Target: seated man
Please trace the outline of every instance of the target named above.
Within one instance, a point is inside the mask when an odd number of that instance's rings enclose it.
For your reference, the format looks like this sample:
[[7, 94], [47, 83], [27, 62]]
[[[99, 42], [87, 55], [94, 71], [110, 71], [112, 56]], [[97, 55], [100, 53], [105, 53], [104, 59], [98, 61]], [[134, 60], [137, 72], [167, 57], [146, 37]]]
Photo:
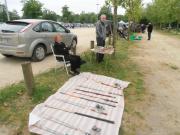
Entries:
[[[54, 53], [57, 55], [64, 55], [65, 61], [70, 61], [71, 65], [71, 69], [70, 73], [74, 75], [80, 74], [79, 73], [78, 69], [80, 69], [80, 65], [86, 62], [85, 61], [81, 60], [80, 56], [74, 55], [69, 54], [69, 52], [70, 48], [66, 47], [66, 46], [62, 41], [62, 39], [61, 34], [60, 36], [59, 34], [55, 36], [54, 41], [55, 41], [54, 46]], [[57, 60], [62, 61], [62, 59], [58, 57], [56, 57]]]

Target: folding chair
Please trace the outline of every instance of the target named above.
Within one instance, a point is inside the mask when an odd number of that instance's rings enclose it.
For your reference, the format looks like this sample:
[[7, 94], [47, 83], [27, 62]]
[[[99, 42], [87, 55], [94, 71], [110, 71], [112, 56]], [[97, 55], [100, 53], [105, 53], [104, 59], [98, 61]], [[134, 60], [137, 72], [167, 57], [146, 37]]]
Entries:
[[[63, 66], [65, 69], [67, 73], [68, 76], [69, 74], [68, 67], [70, 67], [71, 66], [70, 61], [65, 61], [64, 55], [57, 55], [54, 53], [54, 49], [53, 46], [55, 45], [51, 44], [51, 48], [54, 56], [55, 58], [56, 63], [55, 64], [55, 73], [57, 68], [58, 63], [64, 64], [63, 65]], [[62, 61], [57, 60], [56, 57], [58, 57], [62, 59]]]

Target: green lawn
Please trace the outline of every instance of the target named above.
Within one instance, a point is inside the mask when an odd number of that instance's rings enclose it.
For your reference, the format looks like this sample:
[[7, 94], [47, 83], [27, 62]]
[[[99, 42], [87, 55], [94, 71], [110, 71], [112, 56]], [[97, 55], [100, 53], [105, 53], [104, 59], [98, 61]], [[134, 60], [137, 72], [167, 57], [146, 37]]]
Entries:
[[[147, 94], [143, 86], [143, 76], [136, 65], [132, 61], [130, 58], [133, 54], [133, 48], [137, 46], [132, 42], [128, 42], [123, 40], [119, 40], [117, 44], [116, 56], [111, 58], [109, 57], [105, 57], [104, 62], [100, 64], [96, 63], [90, 52], [87, 52], [81, 55], [88, 62], [82, 66], [81, 71], [84, 72], [90, 72], [98, 74], [106, 75], [112, 77], [131, 82], [130, 86], [124, 91], [125, 95], [125, 108], [122, 125], [120, 131], [120, 135], [136, 135], [136, 129], [142, 127], [144, 119], [143, 113], [138, 108], [143, 104]], [[23, 82], [9, 86], [1, 90], [0, 95], [0, 125], [4, 125], [12, 129], [14, 134], [23, 135], [28, 134], [28, 130], [27, 125], [29, 112], [39, 103], [43, 102], [48, 97], [57, 91], [57, 89], [61, 87], [68, 79], [67, 75], [64, 71], [60, 70], [55, 74], [53, 68], [51, 71], [42, 74], [35, 77], [36, 87], [35, 92], [32, 97], [29, 97], [26, 92], [25, 87]]]

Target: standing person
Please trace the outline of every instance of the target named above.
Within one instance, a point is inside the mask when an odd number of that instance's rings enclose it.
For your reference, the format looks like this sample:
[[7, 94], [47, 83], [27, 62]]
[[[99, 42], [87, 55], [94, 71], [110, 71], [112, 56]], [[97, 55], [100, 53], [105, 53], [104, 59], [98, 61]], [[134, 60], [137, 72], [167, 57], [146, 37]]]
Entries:
[[145, 33], [146, 25], [145, 24], [141, 24], [141, 32], [144, 33]]
[[[104, 14], [100, 16], [100, 20], [96, 23], [96, 34], [97, 46], [101, 46], [104, 47], [105, 46], [106, 32], [106, 28], [105, 24], [106, 18], [106, 14], [105, 16]], [[97, 53], [96, 58], [97, 62], [99, 63], [103, 61], [104, 54]]]
[[[57, 55], [64, 55], [65, 61], [70, 61], [71, 65], [71, 69], [70, 73], [73, 75], [75, 75], [79, 74], [79, 71], [78, 71], [80, 68], [81, 64], [83, 64], [86, 62], [79, 57], [81, 56], [73, 55], [69, 54], [69, 52], [70, 48], [66, 47], [66, 46], [62, 41], [62, 36], [59, 34], [55, 36], [54, 41], [55, 41], [54, 43], [53, 50], [54, 48], [54, 53]], [[56, 57], [57, 60], [62, 61], [62, 59], [60, 57]]]
[[153, 29], [153, 25], [150, 23], [149, 22], [147, 30], [148, 32], [148, 40], [152, 39], [151, 38], [151, 34]]

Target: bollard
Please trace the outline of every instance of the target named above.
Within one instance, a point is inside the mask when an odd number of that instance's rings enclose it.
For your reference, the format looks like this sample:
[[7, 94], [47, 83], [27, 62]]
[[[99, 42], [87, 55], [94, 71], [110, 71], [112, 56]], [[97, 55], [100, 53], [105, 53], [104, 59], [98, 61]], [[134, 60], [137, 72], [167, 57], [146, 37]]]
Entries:
[[94, 41], [91, 41], [90, 45], [90, 49], [93, 49], [94, 47]]
[[34, 79], [32, 69], [31, 63], [30, 62], [26, 62], [22, 64], [21, 64], [24, 77], [24, 79], [25, 85], [29, 95], [31, 96], [32, 95], [35, 88]]
[[[95, 44], [93, 40], [90, 42], [90, 49], [94, 49], [94, 44]], [[95, 52], [91, 51], [91, 56], [90, 61], [92, 62], [93, 61], [94, 53]]]

